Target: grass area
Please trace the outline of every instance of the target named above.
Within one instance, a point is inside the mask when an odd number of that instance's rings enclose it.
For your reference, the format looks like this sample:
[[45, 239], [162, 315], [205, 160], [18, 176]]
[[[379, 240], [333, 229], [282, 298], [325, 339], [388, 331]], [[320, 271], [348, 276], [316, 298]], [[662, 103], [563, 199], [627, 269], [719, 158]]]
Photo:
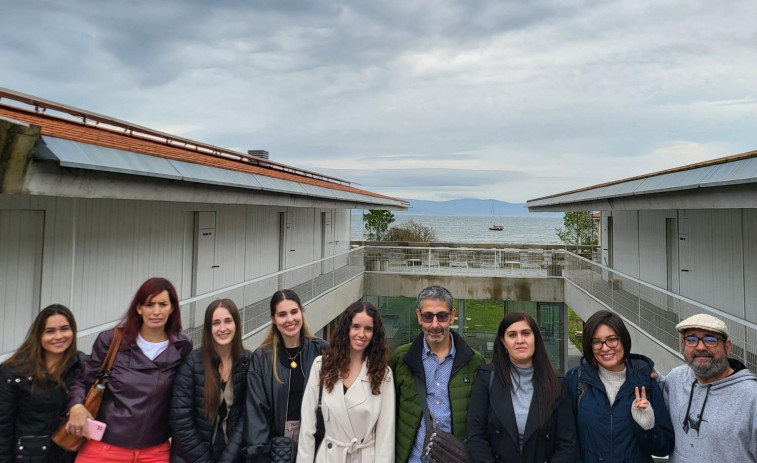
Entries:
[[579, 316], [568, 306], [568, 333], [570, 341], [583, 353], [582, 342], [581, 338], [576, 336], [576, 331], [581, 331], [583, 326], [583, 322]]
[[471, 320], [466, 321], [466, 327], [470, 329], [475, 329], [479, 331], [492, 332], [496, 332], [504, 315], [504, 303], [501, 301], [479, 300], [466, 300], [465, 308], [466, 316]]

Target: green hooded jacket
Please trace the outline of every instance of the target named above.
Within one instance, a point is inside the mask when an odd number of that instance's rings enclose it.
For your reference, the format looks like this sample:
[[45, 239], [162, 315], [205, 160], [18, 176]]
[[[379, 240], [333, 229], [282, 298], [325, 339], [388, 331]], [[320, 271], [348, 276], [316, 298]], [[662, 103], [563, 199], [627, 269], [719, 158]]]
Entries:
[[[396, 395], [396, 418], [395, 463], [404, 463], [408, 461], [419, 428], [423, 413], [416, 383], [416, 375], [425, 387], [425, 372], [421, 358], [423, 350], [424, 334], [420, 333], [413, 342], [398, 347], [391, 356], [390, 363], [394, 376]], [[456, 350], [448, 390], [450, 399], [452, 419], [452, 433], [461, 440], [465, 439], [467, 434], [467, 409], [474, 378], [478, 367], [484, 363], [484, 357], [469, 346], [457, 332], [450, 330]]]

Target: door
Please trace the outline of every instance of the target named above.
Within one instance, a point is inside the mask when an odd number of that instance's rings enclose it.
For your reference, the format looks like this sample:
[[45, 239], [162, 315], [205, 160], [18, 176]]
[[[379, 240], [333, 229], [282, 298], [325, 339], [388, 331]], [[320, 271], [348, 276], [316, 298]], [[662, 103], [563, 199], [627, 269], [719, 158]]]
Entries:
[[20, 346], [33, 320], [40, 310], [40, 302], [44, 223], [44, 211], [28, 210], [0, 210], [0, 266], [0, 320], [3, 332], [0, 342], [0, 358], [7, 356]]
[[[195, 212], [194, 249], [192, 288], [192, 297], [210, 292], [215, 289], [215, 271], [218, 267], [215, 262], [216, 212]], [[189, 328], [193, 328], [203, 323], [204, 310], [210, 301], [199, 301], [191, 305]]]
[[679, 251], [678, 247], [679, 243], [677, 227], [675, 218], [666, 218], [666, 280], [667, 285], [666, 289], [671, 292], [679, 293], [678, 255]]
[[[332, 223], [332, 214], [330, 210], [329, 212], [321, 212], [320, 216], [321, 218], [321, 258], [323, 258], [334, 255], [334, 237]], [[322, 274], [326, 274], [332, 271], [333, 267], [333, 260], [325, 260], [322, 265]]]

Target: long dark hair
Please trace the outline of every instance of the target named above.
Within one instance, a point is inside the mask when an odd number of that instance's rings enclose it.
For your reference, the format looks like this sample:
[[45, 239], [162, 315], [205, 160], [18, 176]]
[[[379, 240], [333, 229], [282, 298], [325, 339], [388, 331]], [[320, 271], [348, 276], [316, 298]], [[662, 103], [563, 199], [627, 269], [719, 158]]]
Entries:
[[279, 344], [283, 344], [281, 334], [273, 321], [275, 314], [277, 305], [284, 300], [291, 300], [297, 304], [302, 314], [302, 320], [301, 337], [308, 339], [314, 338], [304, 317], [304, 309], [298, 295], [292, 289], [284, 289], [275, 292], [271, 297], [270, 304], [271, 327], [261, 345], [262, 346], [272, 345], [272, 357], [273, 373], [274, 377], [278, 382], [283, 384], [283, 380], [279, 376], [277, 367]]
[[548, 355], [539, 329], [534, 319], [525, 312], [511, 312], [506, 315], [500, 323], [494, 345], [492, 364], [497, 375], [511, 392], [514, 388], [512, 378], [512, 363], [503, 343], [502, 339], [508, 327], [517, 322], [524, 321], [529, 325], [534, 337], [534, 352], [532, 361], [534, 368], [533, 378], [534, 390], [533, 400], [537, 403], [539, 410], [540, 424], [544, 424], [550, 417], [557, 402], [561, 395], [561, 387]]
[[348, 372], [350, 363], [350, 342], [349, 335], [353, 318], [357, 313], [366, 312], [373, 320], [373, 337], [363, 353], [363, 357], [366, 361], [373, 395], [380, 395], [380, 386], [386, 375], [386, 369], [388, 365], [386, 347], [386, 336], [381, 317], [379, 312], [372, 304], [367, 302], [357, 301], [348, 306], [338, 319], [337, 326], [328, 348], [324, 351], [322, 359], [321, 378], [322, 383], [331, 393], [336, 382]]
[[205, 383], [204, 388], [203, 407], [206, 418], [210, 421], [215, 420], [221, 400], [220, 393], [220, 378], [214, 361], [219, 358], [212, 335], [212, 325], [213, 315], [216, 309], [221, 308], [227, 309], [235, 323], [235, 330], [231, 345], [231, 354], [233, 363], [239, 358], [243, 349], [241, 336], [242, 330], [240, 313], [234, 302], [229, 299], [220, 299], [210, 303], [205, 312], [202, 338], [201, 355], [204, 371]]
[[32, 384], [32, 392], [40, 389], [44, 389], [47, 385], [46, 377], [48, 373], [46, 363], [46, 353], [41, 344], [41, 338], [44, 332], [47, 319], [54, 315], [61, 315], [66, 318], [71, 328], [73, 337], [71, 344], [64, 353], [51, 375], [60, 387], [66, 387], [62, 378], [65, 369], [72, 357], [78, 353], [76, 340], [77, 330], [76, 321], [71, 311], [65, 306], [58, 304], [52, 304], [38, 313], [28, 330], [26, 338], [16, 352], [2, 364], [10, 366], [14, 374], [33, 377]]
[[584, 325], [583, 332], [582, 345], [585, 359], [592, 367], [597, 368], [597, 362], [594, 356], [592, 345], [592, 340], [597, 329], [601, 325], [605, 325], [612, 329], [618, 335], [624, 351], [623, 361], [627, 361], [631, 348], [631, 337], [623, 321], [620, 316], [612, 312], [605, 310], [601, 310], [596, 312], [587, 319]]
[[122, 346], [129, 346], [135, 342], [143, 323], [143, 319], [138, 312], [138, 307], [142, 305], [155, 296], [165, 290], [168, 294], [173, 309], [164, 328], [170, 339], [182, 331], [181, 318], [178, 295], [174, 286], [169, 280], [159, 277], [153, 277], [144, 282], [137, 291], [120, 323], [123, 330]]

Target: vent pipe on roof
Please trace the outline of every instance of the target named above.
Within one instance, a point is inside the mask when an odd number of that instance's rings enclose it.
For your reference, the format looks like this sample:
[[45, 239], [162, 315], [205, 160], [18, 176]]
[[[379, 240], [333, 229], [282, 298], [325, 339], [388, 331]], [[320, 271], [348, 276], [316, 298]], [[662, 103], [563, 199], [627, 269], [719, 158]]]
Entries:
[[265, 150], [249, 150], [247, 151], [248, 155], [259, 158], [269, 160], [269, 152]]

